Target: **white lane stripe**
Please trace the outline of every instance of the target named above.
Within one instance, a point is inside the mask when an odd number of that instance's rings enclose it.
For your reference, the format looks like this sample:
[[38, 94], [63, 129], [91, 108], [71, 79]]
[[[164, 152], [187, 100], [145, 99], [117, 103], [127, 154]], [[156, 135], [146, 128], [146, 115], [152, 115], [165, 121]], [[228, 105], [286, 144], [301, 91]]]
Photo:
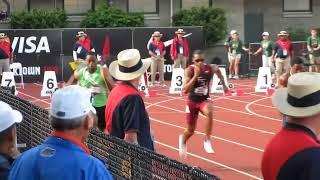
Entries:
[[[226, 99], [238, 102], [244, 103], [248, 104], [246, 103], [251, 103], [249, 102], [248, 102], [236, 99], [232, 99], [228, 97], [226, 97]], [[261, 104], [256, 103], [254, 104], [258, 106], [265, 107], [275, 109], [275, 107]]]
[[[216, 136], [211, 135], [212, 138], [227, 142], [233, 144], [244, 147], [250, 149], [255, 150], [260, 152], [264, 152], [264, 150], [262, 149], [247, 145], [233, 141], [229, 140]], [[184, 127], [169, 123], [165, 122], [162, 121], [151, 117], [149, 117], [152, 121], [167, 125], [181, 129], [185, 130], [186, 128]], [[205, 135], [206, 134], [198, 131], [195, 131], [195, 134]]]
[[[252, 114], [245, 112], [231, 109], [222, 107], [220, 106], [214, 105], [214, 108], [218, 108], [230, 111], [244, 114], [248, 115], [252, 115]], [[160, 95], [165, 97], [169, 97], [172, 98], [172, 97], [167, 95], [159, 94]], [[224, 97], [221, 97], [222, 100]], [[182, 100], [180, 99], [179, 99], [177, 100]]]
[[20, 90], [19, 93], [23, 95], [28, 97], [33, 98], [41, 102], [43, 102], [47, 104], [51, 104], [50, 103], [46, 101], [33, 96], [29, 95], [25, 93], [22, 93]]
[[262, 100], [269, 98], [270, 97], [264, 97], [266, 98], [261, 98], [256, 100], [249, 103], [245, 106], [246, 111], [254, 115], [268, 119], [275, 121], [282, 122], [282, 120], [266, 116], [253, 112], [250, 108], [251, 105]]
[[[275, 134], [275, 133], [263, 130], [250, 127], [241, 125], [234, 123], [232, 123], [220, 120], [213, 118], [213, 120], [221, 123], [230, 125], [242, 128], [251, 130], [256, 131], [262, 133], [273, 135]], [[173, 108], [168, 107], [160, 105], [157, 105], [155, 106], [167, 109], [181, 113], [185, 113], [184, 111]], [[201, 114], [200, 115], [203, 117], [206, 117]], [[150, 104], [152, 103], [148, 103], [146, 104]]]
[[[195, 154], [191, 153], [188, 152], [187, 154], [194, 157], [205, 161], [222, 167], [236, 172], [250, 177], [254, 179], [261, 180], [263, 179], [259, 177], [258, 177], [243, 171], [237, 169], [226, 165], [209, 159], [205, 158]], [[154, 142], [158, 144], [174, 150], [178, 151], [178, 149], [172, 146], [168, 145], [164, 143], [158, 142], [160, 141], [156, 141]]]

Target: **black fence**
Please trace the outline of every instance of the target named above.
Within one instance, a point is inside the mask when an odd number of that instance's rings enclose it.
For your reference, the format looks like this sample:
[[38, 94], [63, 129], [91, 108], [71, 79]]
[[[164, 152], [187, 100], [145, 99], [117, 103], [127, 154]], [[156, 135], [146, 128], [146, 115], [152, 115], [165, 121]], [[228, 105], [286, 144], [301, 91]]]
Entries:
[[[162, 155], [157, 154], [146, 149], [135, 145], [129, 144], [120, 139], [107, 135], [96, 130], [92, 130], [88, 140], [88, 146], [91, 151], [93, 156], [103, 160], [115, 179], [156, 179], [163, 180], [167, 179], [176, 180], [195, 180], [199, 179], [210, 180], [218, 180], [219, 178], [204, 171], [198, 168], [191, 167]], [[15, 109], [19, 110], [23, 115], [24, 119], [17, 127], [18, 144], [26, 144], [26, 150], [42, 143], [45, 138], [50, 135], [52, 129], [51, 129], [48, 117], [48, 111], [42, 108], [32, 104], [13, 95], [11, 89], [5, 89], [1, 87], [0, 90], [0, 100], [10, 104]]]

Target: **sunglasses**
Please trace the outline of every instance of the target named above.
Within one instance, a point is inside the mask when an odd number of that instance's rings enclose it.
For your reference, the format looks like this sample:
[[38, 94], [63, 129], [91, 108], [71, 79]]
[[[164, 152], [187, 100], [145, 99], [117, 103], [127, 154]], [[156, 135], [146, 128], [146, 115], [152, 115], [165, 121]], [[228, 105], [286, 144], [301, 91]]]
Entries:
[[193, 61], [197, 62], [203, 62], [205, 60], [203, 59], [197, 59]]

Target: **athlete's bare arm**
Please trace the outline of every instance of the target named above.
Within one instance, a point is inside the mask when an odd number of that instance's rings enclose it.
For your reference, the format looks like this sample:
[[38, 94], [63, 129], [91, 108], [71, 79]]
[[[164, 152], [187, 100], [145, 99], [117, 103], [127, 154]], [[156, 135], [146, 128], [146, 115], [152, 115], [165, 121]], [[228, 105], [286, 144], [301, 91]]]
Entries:
[[186, 82], [184, 82], [183, 93], [185, 93], [186, 94], [190, 92], [194, 85], [197, 80], [197, 79], [200, 74], [200, 68], [196, 66], [194, 66], [194, 73], [192, 77], [192, 73], [189, 68], [186, 68], [185, 73], [185, 77], [184, 81]]

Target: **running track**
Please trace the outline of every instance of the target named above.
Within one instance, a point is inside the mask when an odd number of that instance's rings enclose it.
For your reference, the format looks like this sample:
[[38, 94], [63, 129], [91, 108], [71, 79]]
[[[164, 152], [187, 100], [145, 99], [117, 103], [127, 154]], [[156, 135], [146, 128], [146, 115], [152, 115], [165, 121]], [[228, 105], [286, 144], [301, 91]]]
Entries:
[[[168, 88], [157, 88], [152, 90], [156, 91], [156, 96], [143, 98], [150, 117], [152, 128], [155, 134], [156, 142], [156, 151], [159, 153], [188, 164], [192, 166], [197, 166], [226, 180], [235, 180], [262, 179], [260, 168], [260, 164], [264, 147], [270, 139], [278, 130], [281, 126], [280, 115], [272, 105], [270, 96], [260, 93], [254, 93], [255, 80], [246, 80], [233, 81], [236, 89], [243, 89], [246, 93], [242, 96], [222, 96], [218, 95], [213, 97], [214, 107], [214, 124], [212, 138], [215, 150], [215, 154], [207, 154], [204, 150], [202, 145], [204, 134], [203, 117], [199, 115], [198, 126], [195, 134], [188, 142], [188, 155], [187, 159], [180, 159], [178, 155], [178, 135], [182, 133], [186, 127], [185, 120], [185, 97], [168, 94]], [[45, 108], [49, 108], [50, 98], [40, 98], [40, 94], [41, 84], [25, 84], [25, 89], [18, 89], [20, 97], [40, 106]]]

